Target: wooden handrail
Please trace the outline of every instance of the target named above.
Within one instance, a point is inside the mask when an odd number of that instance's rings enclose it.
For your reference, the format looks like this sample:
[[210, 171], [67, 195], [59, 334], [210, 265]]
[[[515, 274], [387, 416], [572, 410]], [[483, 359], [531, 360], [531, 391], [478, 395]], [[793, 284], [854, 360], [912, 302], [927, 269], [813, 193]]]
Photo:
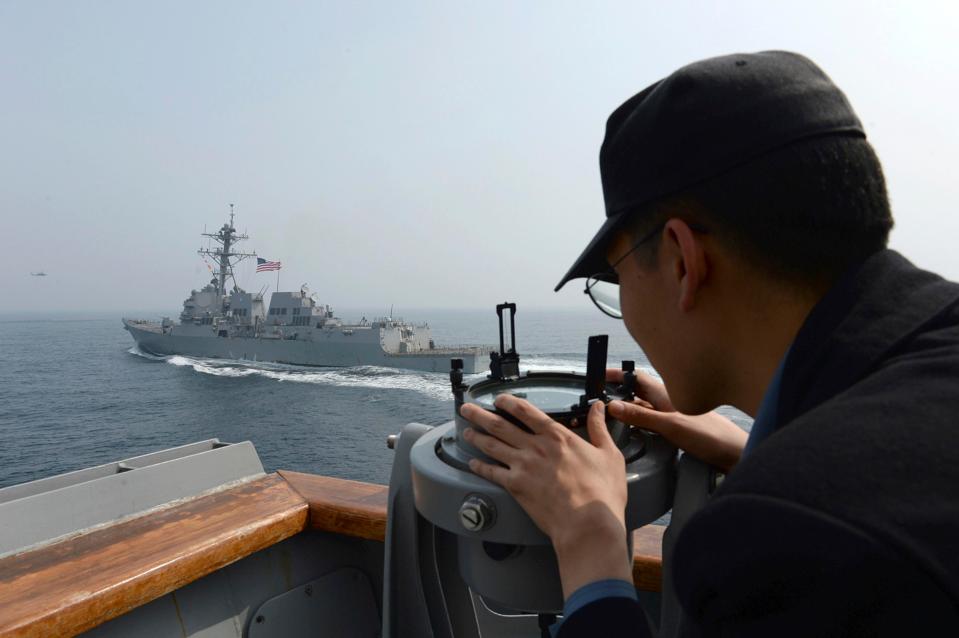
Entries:
[[309, 504], [309, 517], [307, 525], [309, 529], [334, 533], [381, 542], [385, 541], [388, 491], [387, 486], [310, 474], [281, 470], [277, 472]]
[[[35, 636], [72, 636], [87, 630], [168, 593], [229, 564], [307, 529], [381, 542], [385, 539], [388, 487], [378, 485], [286, 471], [275, 474], [100, 528], [42, 547], [0, 559], [0, 638]], [[658, 591], [660, 587], [662, 527], [646, 526], [634, 532], [633, 579], [638, 590]]]
[[[337, 533], [381, 542], [385, 540], [388, 488], [384, 486], [282, 470], [278, 473], [308, 502], [310, 513], [308, 527], [315, 530]], [[634, 531], [633, 575], [635, 587], [644, 591], [660, 591], [662, 567], [661, 551], [662, 539], [665, 528], [661, 526], [648, 525]]]
[[309, 506], [280, 476], [272, 475], [108, 526], [40, 548], [0, 559], [0, 637], [74, 636], [159, 597], [250, 554], [304, 530]]
[[633, 536], [633, 578], [635, 587], [642, 591], [657, 592], [661, 591], [662, 570], [662, 540], [666, 527], [658, 525], [646, 525], [634, 531]]

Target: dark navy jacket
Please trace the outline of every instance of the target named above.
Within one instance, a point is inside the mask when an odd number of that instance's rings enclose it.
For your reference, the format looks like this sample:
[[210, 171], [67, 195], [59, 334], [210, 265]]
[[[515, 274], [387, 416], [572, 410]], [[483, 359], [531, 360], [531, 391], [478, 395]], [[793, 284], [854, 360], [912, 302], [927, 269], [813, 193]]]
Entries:
[[[778, 405], [778, 429], [735, 467], [706, 506], [688, 522], [678, 539], [672, 568], [678, 597], [690, 619], [689, 636], [959, 636], [959, 286], [917, 268], [895, 252], [886, 249], [841, 279], [813, 309], [797, 336], [785, 361]], [[594, 601], [566, 619], [558, 636], [646, 636], [646, 622], [638, 603], [622, 598]]]

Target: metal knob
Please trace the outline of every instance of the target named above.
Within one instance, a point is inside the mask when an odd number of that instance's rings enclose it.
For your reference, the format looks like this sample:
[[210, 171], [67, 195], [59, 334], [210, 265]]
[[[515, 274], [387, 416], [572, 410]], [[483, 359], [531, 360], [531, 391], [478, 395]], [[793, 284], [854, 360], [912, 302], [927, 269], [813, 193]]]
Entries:
[[495, 508], [487, 499], [479, 495], [470, 495], [464, 501], [460, 508], [459, 513], [460, 521], [464, 528], [472, 532], [479, 532], [489, 528], [495, 523]]

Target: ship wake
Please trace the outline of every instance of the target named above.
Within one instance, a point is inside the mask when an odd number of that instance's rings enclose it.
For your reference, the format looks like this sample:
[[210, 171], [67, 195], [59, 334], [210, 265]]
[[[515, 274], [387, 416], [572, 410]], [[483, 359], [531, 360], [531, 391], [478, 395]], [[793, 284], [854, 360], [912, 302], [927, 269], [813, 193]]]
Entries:
[[[165, 362], [173, 366], [189, 368], [198, 373], [217, 377], [232, 378], [257, 377], [270, 379], [281, 382], [304, 383], [323, 386], [367, 388], [382, 390], [406, 390], [416, 392], [437, 400], [451, 400], [450, 384], [446, 374], [373, 366], [361, 366], [345, 368], [323, 368], [273, 363], [191, 357], [180, 355], [161, 356], [148, 353], [134, 346], [127, 352], [154, 361]], [[522, 367], [523, 371], [577, 372], [586, 373], [582, 354], [562, 354], [527, 355], [523, 358]], [[484, 374], [466, 376], [466, 382], [470, 383], [482, 379]], [[642, 367], [644, 371], [655, 374], [650, 368]]]
[[416, 392], [438, 400], [451, 400], [449, 381], [443, 374], [374, 366], [360, 366], [345, 368], [324, 368], [273, 363], [218, 359], [197, 358], [180, 355], [157, 356], [133, 347], [127, 352], [155, 361], [162, 361], [174, 366], [191, 368], [195, 372], [212, 376], [229, 378], [260, 377], [282, 382], [304, 383], [324, 386], [368, 388], [383, 390], [407, 390]]

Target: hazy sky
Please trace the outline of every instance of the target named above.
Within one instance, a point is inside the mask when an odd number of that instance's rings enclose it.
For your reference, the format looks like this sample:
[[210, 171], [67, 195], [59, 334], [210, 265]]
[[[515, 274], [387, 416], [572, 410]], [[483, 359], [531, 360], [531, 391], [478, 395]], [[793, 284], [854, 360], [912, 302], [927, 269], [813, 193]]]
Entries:
[[[891, 244], [921, 265], [959, 280], [956, 105], [959, 101], [959, 3], [881, 2], [524, 2], [53, 2], [0, 0], [0, 228], [4, 241], [0, 312], [157, 309], [177, 313], [184, 296], [209, 278], [196, 252], [204, 225], [211, 229], [225, 222], [230, 201], [237, 205], [237, 225], [253, 237], [245, 246], [284, 264], [280, 288], [292, 289], [307, 281], [324, 302], [337, 306], [478, 307], [508, 298], [530, 306], [589, 304], [575, 283], [557, 295], [551, 289], [604, 218], [597, 159], [607, 114], [623, 100], [687, 62], [714, 55], [776, 48], [800, 51], [819, 63], [848, 94], [884, 164], [897, 221]], [[254, 275], [251, 268], [240, 269], [240, 284], [251, 290], [276, 283], [271, 274]], [[46, 278], [29, 277], [31, 269], [49, 272]]]

